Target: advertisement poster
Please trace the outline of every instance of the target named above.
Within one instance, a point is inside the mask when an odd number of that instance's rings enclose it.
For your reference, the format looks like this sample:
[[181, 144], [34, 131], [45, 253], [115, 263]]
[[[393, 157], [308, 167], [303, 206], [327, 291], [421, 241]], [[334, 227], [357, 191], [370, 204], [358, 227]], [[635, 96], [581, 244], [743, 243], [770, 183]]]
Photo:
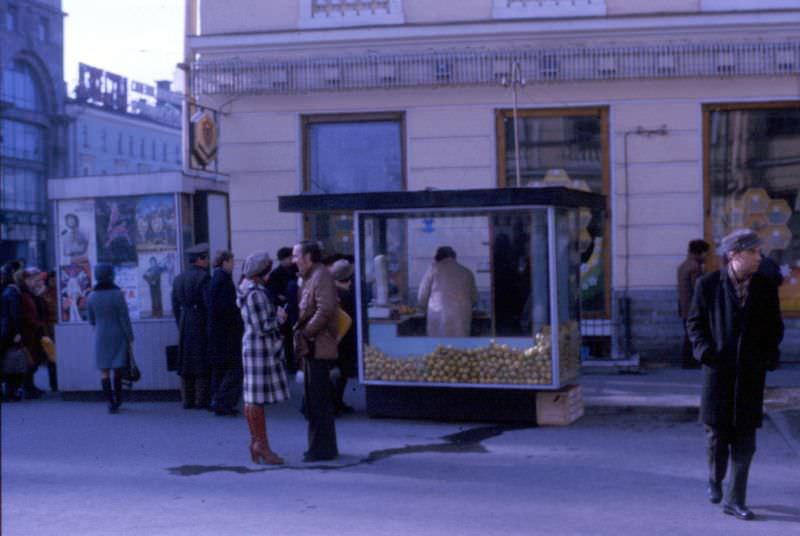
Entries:
[[97, 199], [95, 203], [95, 215], [98, 262], [106, 262], [114, 264], [137, 263], [137, 254], [135, 242], [136, 228], [136, 198], [130, 197]]
[[171, 299], [172, 283], [176, 275], [176, 268], [177, 264], [176, 253], [172, 252], [160, 252], [140, 253], [138, 270], [139, 276], [138, 282], [139, 286], [139, 314], [141, 319], [172, 317]]
[[129, 310], [129, 315], [131, 320], [138, 320], [140, 317], [138, 280], [138, 270], [136, 265], [122, 265], [115, 267], [115, 284], [123, 291]]
[[177, 224], [174, 197], [170, 195], [156, 195], [137, 198], [135, 211], [136, 223], [135, 241], [138, 252], [145, 251], [175, 250], [177, 246]]
[[84, 262], [79, 264], [62, 265], [59, 272], [61, 295], [61, 321], [66, 322], [78, 322], [87, 320], [87, 304], [88, 296], [91, 290], [91, 269], [88, 262]]
[[93, 201], [80, 200], [78, 201], [60, 201], [59, 206], [59, 213], [57, 225], [57, 232], [60, 239], [60, 266], [76, 265], [88, 262], [92, 267], [96, 262], [95, 225], [95, 205]]

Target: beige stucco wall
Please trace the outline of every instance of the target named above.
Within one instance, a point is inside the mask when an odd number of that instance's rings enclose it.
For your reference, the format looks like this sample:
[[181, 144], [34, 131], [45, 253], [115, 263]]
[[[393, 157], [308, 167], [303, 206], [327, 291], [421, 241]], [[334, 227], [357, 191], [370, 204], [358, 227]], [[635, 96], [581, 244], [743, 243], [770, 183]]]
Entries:
[[[297, 96], [241, 97], [229, 105], [231, 113], [222, 118], [221, 168], [232, 177], [230, 186], [233, 247], [238, 258], [260, 247], [273, 251], [302, 237], [301, 221], [297, 215], [277, 212], [277, 196], [300, 193], [302, 186], [300, 126], [301, 114], [400, 111], [405, 112], [407, 184], [409, 189], [494, 187], [497, 180], [495, 110], [510, 107], [510, 91], [501, 87], [351, 92]], [[789, 79], [749, 79], [736, 80], [688, 80], [592, 83], [561, 85], [528, 85], [520, 95], [520, 108], [535, 108], [597, 105], [609, 107], [611, 147], [610, 170], [614, 187], [613, 208], [616, 225], [613, 236], [615, 257], [614, 286], [624, 287], [624, 262], [628, 253], [624, 223], [626, 211], [624, 141], [626, 132], [667, 126], [666, 137], [629, 135], [628, 181], [630, 185], [629, 288], [673, 288], [675, 266], [682, 260], [688, 240], [703, 236], [702, 177], [702, 103], [796, 99], [796, 81]]]
[[607, 15], [623, 15], [653, 13], [681, 13], [698, 12], [700, 9], [700, 0], [606, 0]]

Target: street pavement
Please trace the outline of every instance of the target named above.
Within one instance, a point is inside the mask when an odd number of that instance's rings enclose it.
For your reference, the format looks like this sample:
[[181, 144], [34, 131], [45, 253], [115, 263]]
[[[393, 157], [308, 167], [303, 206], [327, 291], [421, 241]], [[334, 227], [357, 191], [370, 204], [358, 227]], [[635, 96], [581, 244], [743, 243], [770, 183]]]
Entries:
[[[361, 412], [337, 420], [341, 458], [334, 463], [311, 465], [300, 462], [305, 444], [305, 423], [297, 410], [298, 398], [268, 410], [268, 430], [275, 450], [289, 462], [282, 468], [268, 468], [251, 464], [247, 451], [248, 435], [244, 418], [222, 418], [166, 402], [129, 402], [119, 415], [108, 415], [102, 402], [66, 402], [51, 395], [44, 400], [2, 405], [2, 534], [8, 536], [91, 535], [576, 535], [791, 534], [800, 532], [800, 453], [791, 442], [793, 399], [787, 394], [800, 385], [800, 370], [794, 369], [770, 376], [767, 383], [777, 391], [776, 411], [788, 419], [785, 434], [769, 418], [758, 435], [758, 447], [751, 474], [749, 502], [759, 519], [750, 523], [732, 519], [705, 499], [706, 474], [703, 431], [697, 420], [698, 371], [655, 370], [642, 375], [582, 377], [588, 414], [570, 427], [512, 427], [489, 424], [367, 419]], [[363, 405], [360, 391], [348, 392], [350, 402]]]

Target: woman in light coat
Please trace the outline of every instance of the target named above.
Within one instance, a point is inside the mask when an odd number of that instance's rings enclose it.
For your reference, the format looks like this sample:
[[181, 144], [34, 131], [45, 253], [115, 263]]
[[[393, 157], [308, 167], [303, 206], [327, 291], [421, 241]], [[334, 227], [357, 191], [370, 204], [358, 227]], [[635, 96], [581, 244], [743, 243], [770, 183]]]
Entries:
[[[117, 413], [122, 401], [122, 379], [123, 369], [128, 363], [130, 346], [133, 342], [133, 333], [130, 321], [128, 307], [123, 293], [114, 283], [114, 270], [110, 264], [98, 264], [95, 269], [96, 284], [88, 299], [88, 315], [90, 324], [95, 327], [94, 353], [96, 366], [101, 372], [102, 389], [108, 404], [109, 413]], [[114, 369], [113, 382], [113, 394], [111, 387], [110, 370]]]
[[265, 406], [289, 399], [290, 395], [283, 354], [283, 347], [280, 326], [287, 319], [284, 308], [276, 308], [269, 297], [266, 286], [272, 267], [272, 260], [267, 252], [252, 253], [246, 260], [243, 271], [246, 278], [240, 285], [237, 303], [240, 308], [245, 330], [242, 341], [242, 360], [244, 372], [243, 391], [244, 409], [250, 432], [250, 453], [253, 462], [279, 466], [285, 462], [270, 447], [266, 427]]

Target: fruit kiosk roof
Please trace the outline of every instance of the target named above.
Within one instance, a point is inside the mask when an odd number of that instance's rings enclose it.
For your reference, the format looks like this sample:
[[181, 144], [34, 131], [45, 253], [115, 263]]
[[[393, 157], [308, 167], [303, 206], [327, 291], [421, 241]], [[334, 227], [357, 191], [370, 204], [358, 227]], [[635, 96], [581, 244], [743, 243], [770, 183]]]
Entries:
[[417, 191], [372, 192], [337, 194], [306, 194], [279, 197], [279, 211], [284, 212], [320, 212], [336, 210], [357, 211], [375, 211], [405, 209], [475, 208], [529, 206], [585, 207], [593, 209], [605, 209], [605, 199], [604, 195], [563, 187], [504, 188], [457, 190], [432, 189]]

